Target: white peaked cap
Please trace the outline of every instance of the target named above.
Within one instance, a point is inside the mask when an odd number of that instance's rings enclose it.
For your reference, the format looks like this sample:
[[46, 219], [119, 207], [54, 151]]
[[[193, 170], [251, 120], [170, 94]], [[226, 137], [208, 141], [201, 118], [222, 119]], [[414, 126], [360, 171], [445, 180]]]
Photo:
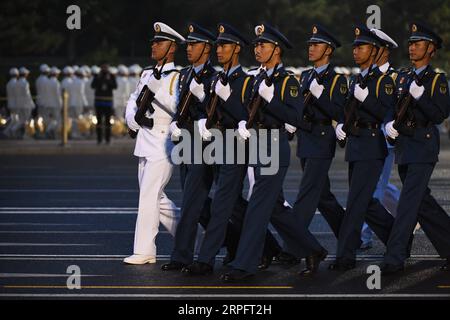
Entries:
[[66, 74], [73, 74], [74, 72], [73, 68], [70, 66], [66, 66], [65, 68], [64, 66], [63, 73]]
[[93, 74], [98, 74], [100, 72], [100, 68], [97, 66], [95, 65], [91, 67], [91, 70]]
[[60, 72], [60, 70], [56, 67], [55, 66], [51, 68], [50, 71], [51, 74], [59, 74]]
[[154, 24], [154, 28], [155, 34], [153, 39], [152, 40], [162, 39], [179, 42], [184, 42], [185, 38], [184, 37], [169, 26], [161, 22], [155, 22]]
[[49, 72], [50, 70], [49, 66], [46, 64], [42, 64], [40, 67], [40, 72], [44, 73], [45, 72]]
[[382, 30], [373, 28], [369, 30], [372, 32], [381, 39], [390, 44], [387, 47], [398, 48], [398, 44], [390, 37], [384, 32]]
[[29, 74], [30, 72], [26, 67], [22, 67], [19, 69], [19, 73], [22, 74]]
[[10, 75], [13, 76], [18, 76], [19, 74], [19, 70], [16, 68], [11, 68], [9, 72]]

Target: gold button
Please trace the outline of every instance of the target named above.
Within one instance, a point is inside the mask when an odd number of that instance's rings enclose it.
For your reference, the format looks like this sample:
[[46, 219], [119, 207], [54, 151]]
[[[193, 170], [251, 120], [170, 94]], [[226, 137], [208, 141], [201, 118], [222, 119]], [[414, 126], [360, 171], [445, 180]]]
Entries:
[[426, 138], [428, 139], [432, 137], [431, 136], [430, 134], [426, 134]]
[[323, 132], [322, 130], [321, 135], [324, 136], [325, 134], [324, 130]]
[[372, 133], [372, 136], [375, 137], [377, 135], [374, 133]]

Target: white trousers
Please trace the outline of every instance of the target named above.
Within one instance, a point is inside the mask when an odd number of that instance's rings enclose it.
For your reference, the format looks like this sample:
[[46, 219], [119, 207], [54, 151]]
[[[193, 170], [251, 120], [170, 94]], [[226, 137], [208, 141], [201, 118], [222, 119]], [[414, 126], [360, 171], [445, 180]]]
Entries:
[[135, 231], [134, 250], [134, 254], [151, 255], [156, 256], [156, 245], [155, 241], [158, 233], [160, 221], [174, 237], [177, 224], [177, 217], [176, 213], [178, 210], [173, 202], [164, 194], [164, 189], [171, 177], [173, 170], [173, 165], [166, 159], [150, 162], [144, 157], [139, 157], [138, 176], [140, 190], [139, 199], [139, 205]]

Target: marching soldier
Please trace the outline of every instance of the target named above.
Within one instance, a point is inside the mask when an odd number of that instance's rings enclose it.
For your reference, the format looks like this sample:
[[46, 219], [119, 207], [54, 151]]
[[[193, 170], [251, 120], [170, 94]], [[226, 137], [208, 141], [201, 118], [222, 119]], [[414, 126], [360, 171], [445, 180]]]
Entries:
[[10, 79], [7, 84], [6, 88], [7, 98], [7, 106], [10, 113], [17, 113], [16, 108], [17, 110], [17, 103], [16, 88], [17, 82], [19, 78], [19, 70], [15, 67], [10, 69], [9, 73], [10, 77]]
[[342, 141], [347, 140], [345, 159], [349, 164], [349, 191], [347, 201], [346, 212], [339, 231], [336, 261], [329, 266], [330, 270], [344, 271], [354, 268], [356, 263], [356, 251], [360, 245], [361, 229], [367, 212], [371, 210], [387, 211], [373, 195], [383, 167], [384, 161], [387, 155], [387, 149], [384, 135], [381, 130], [381, 126], [387, 114], [392, 111], [394, 103], [394, 83], [392, 77], [387, 77], [377, 68], [373, 68], [381, 43], [380, 39], [366, 27], [355, 27], [355, 39], [353, 43], [353, 56], [355, 61], [360, 67], [361, 72], [357, 77], [352, 77], [350, 81], [350, 88], [345, 107], [345, 117], [342, 109], [339, 123], [336, 127], [337, 138]]
[[20, 125], [23, 126], [27, 120], [31, 117], [31, 112], [35, 107], [31, 94], [28, 79], [29, 73], [30, 73], [28, 69], [22, 66], [19, 70], [19, 78], [16, 85], [16, 102], [17, 112], [19, 120]]
[[240, 144], [245, 147], [245, 143], [235, 138], [228, 142], [226, 132], [238, 128], [238, 119], [246, 118], [246, 111], [243, 103], [247, 92], [246, 88], [250, 77], [245, 74], [239, 63], [239, 54], [248, 42], [236, 29], [229, 25], [222, 23], [218, 26], [219, 34], [216, 41], [218, 62], [224, 67], [223, 71], [216, 76], [212, 83], [210, 93], [219, 97], [214, 114], [206, 114], [204, 118], [199, 120], [199, 127], [207, 141], [211, 136], [210, 127], [221, 130], [223, 139], [223, 159], [227, 159], [226, 152], [229, 143], [234, 152], [233, 164], [218, 164], [216, 168], [216, 189], [211, 205], [211, 217], [207, 225], [205, 234], [199, 254], [198, 261], [185, 267], [182, 271], [187, 274], [196, 275], [204, 275], [212, 272], [216, 255], [220, 249], [225, 239], [228, 221], [232, 214], [236, 202], [242, 194], [242, 180], [244, 179], [247, 167], [245, 163], [238, 164], [236, 153], [239, 147], [235, 144]]
[[407, 108], [405, 121], [400, 120], [398, 111], [395, 118], [391, 115], [390, 120], [386, 125], [386, 130], [390, 138], [395, 140], [395, 154], [399, 173], [403, 186], [398, 205], [396, 217], [391, 229], [387, 224], [390, 234], [382, 268], [382, 274], [393, 274], [403, 270], [405, 261], [408, 256], [408, 244], [412, 233], [418, 221], [441, 257], [447, 260], [441, 270], [450, 270], [450, 219], [448, 215], [432, 196], [428, 184], [435, 166], [438, 161], [439, 147], [439, 133], [436, 125], [440, 124], [449, 116], [450, 108], [450, 102], [447, 79], [444, 74], [434, 72], [430, 64], [431, 60], [442, 45], [442, 39], [430, 27], [420, 23], [412, 23], [409, 41], [409, 56], [413, 66], [410, 70], [399, 74], [397, 78], [397, 91], [400, 99], [405, 95], [409, 98], [401, 107]]
[[71, 129], [70, 136], [73, 140], [74, 139], [80, 138], [80, 133], [76, 124], [80, 115], [82, 115], [84, 107], [87, 107], [87, 100], [85, 94], [85, 87], [84, 72], [84, 68], [79, 68], [75, 73], [76, 77], [68, 84], [67, 89], [69, 96], [69, 102], [68, 115], [72, 120], [73, 125]]
[[19, 76], [19, 70], [16, 68], [11, 68], [9, 72], [11, 78], [8, 82], [6, 87], [7, 99], [7, 106], [10, 113], [11, 121], [4, 133], [8, 136], [15, 137], [17, 130], [19, 126], [18, 124], [17, 103], [17, 84]]
[[314, 249], [314, 254], [310, 254], [306, 259], [306, 269], [301, 272], [302, 275], [310, 275], [316, 272], [321, 260], [325, 259], [327, 252], [308, 229], [318, 207], [336, 236], [338, 236], [339, 228], [344, 215], [344, 210], [330, 190], [330, 183], [328, 172], [335, 153], [336, 143], [336, 137], [332, 124], [332, 120], [337, 120], [345, 102], [348, 89], [346, 77], [336, 73], [330, 63], [330, 59], [336, 48], [340, 47], [339, 41], [321, 25], [317, 24], [312, 27], [312, 37], [308, 40], [309, 48], [309, 60], [314, 63], [314, 68], [302, 72], [300, 80], [300, 89], [306, 101], [303, 110], [302, 124], [297, 132], [298, 136], [297, 155], [300, 159], [303, 172], [298, 195], [293, 210], [300, 220], [304, 232], [308, 239], [308, 246]]
[[[215, 71], [209, 59], [210, 54], [214, 43], [215, 37], [211, 32], [192, 22], [189, 26], [189, 33], [186, 39], [187, 45], [187, 57], [192, 66], [181, 70], [179, 85], [180, 99], [176, 114], [170, 126], [172, 139], [177, 140], [181, 135], [181, 129], [189, 130], [190, 135], [191, 151], [191, 164], [181, 164], [181, 181], [183, 192], [183, 198], [181, 208], [181, 215], [176, 232], [174, 248], [171, 255], [171, 261], [161, 266], [163, 271], [180, 270], [192, 263], [198, 223], [214, 179], [214, 166], [203, 163], [195, 164], [195, 157], [194, 138], [201, 145], [201, 137], [198, 130], [197, 121], [201, 119], [205, 113], [205, 105], [209, 99], [211, 82]], [[183, 111], [181, 105], [186, 96], [193, 94], [191, 102]]]
[[[203, 195], [208, 193], [214, 179], [214, 166], [199, 165], [195, 166], [182, 163], [180, 167], [180, 177], [182, 188], [185, 192], [182, 199], [194, 208], [183, 210], [175, 239], [175, 245], [171, 262], [163, 265], [162, 270], [166, 271], [173, 270], [178, 271], [192, 263], [196, 232], [198, 222], [206, 229], [211, 217], [211, 207], [212, 199], [208, 197], [202, 202], [198, 195], [196, 187], [185, 187], [186, 178], [190, 169], [200, 170], [205, 168], [208, 172], [204, 173], [205, 181], [209, 181], [205, 187]], [[182, 120], [181, 109], [182, 98], [188, 94], [191, 82], [194, 77], [194, 72], [198, 75], [206, 88], [211, 78], [216, 72], [209, 63], [209, 56], [215, 39], [214, 35], [204, 28], [193, 23], [189, 25], [190, 32], [187, 38], [187, 57], [192, 66], [182, 69], [180, 73], [180, 102], [178, 110], [171, 125], [172, 138], [177, 139], [181, 133], [179, 126], [188, 130], [191, 135], [191, 139], [194, 139], [194, 120], [206, 114], [198, 98], [193, 98], [188, 107], [186, 119]], [[223, 244], [227, 249], [227, 256], [222, 263], [226, 264], [234, 258], [237, 247], [242, 226], [243, 217], [247, 207], [247, 201], [239, 196], [234, 205], [233, 214], [226, 229], [226, 234]], [[281, 250], [272, 235], [268, 231], [265, 249], [265, 258], [262, 262], [261, 266], [266, 269], [272, 260]], [[197, 181], [202, 175], [195, 175], [191, 172], [193, 176], [189, 183]], [[292, 262], [291, 257], [285, 254], [280, 258], [291, 259], [286, 262]], [[240, 184], [240, 191], [244, 187], [242, 178]], [[183, 261], [176, 261], [175, 258]]]
[[[394, 161], [394, 150], [393, 146], [386, 142], [388, 153], [383, 168], [382, 173], [377, 184], [374, 195], [391, 214], [391, 215], [395, 216], [397, 206], [400, 193], [397, 187], [389, 182]], [[381, 45], [376, 62], [378, 69], [386, 76], [390, 76], [395, 81], [398, 75], [398, 73], [392, 66], [389, 60], [389, 57], [392, 50], [398, 48], [397, 43], [383, 31], [378, 29], [369, 30], [381, 39]], [[362, 243], [360, 249], [365, 250], [372, 248], [372, 240], [373, 232], [366, 222], [364, 223], [361, 235], [361, 241]], [[386, 244], [389, 234], [384, 234], [382, 230], [378, 230], [378, 235], [380, 238], [380, 231], [382, 234], [381, 240]], [[385, 136], [387, 136], [383, 125], [382, 129]], [[388, 219], [392, 217], [387, 217]]]
[[52, 67], [50, 71], [50, 77], [48, 83], [48, 107], [49, 123], [46, 132], [51, 137], [55, 138], [56, 130], [61, 126], [62, 110], [63, 105], [62, 96], [61, 84], [58, 78], [60, 71], [57, 67]]
[[[263, 65], [265, 71], [252, 81], [251, 101], [255, 100], [256, 95], [259, 95], [264, 102], [258, 111], [259, 115], [255, 122], [248, 125], [246, 117], [238, 123], [238, 133], [244, 140], [250, 138], [252, 133], [246, 128], [257, 124], [259, 129], [265, 129], [267, 133], [267, 141], [258, 141], [259, 147], [270, 151], [270, 143], [279, 141], [278, 154], [271, 153], [272, 158], [277, 156], [280, 164], [275, 174], [267, 175], [260, 171], [264, 168], [259, 157], [255, 168], [255, 183], [245, 215], [240, 239], [235, 259], [230, 264], [232, 270], [222, 275], [221, 279], [225, 282], [232, 282], [242, 280], [254, 274], [257, 270], [264, 248], [264, 239], [269, 221], [278, 218], [278, 212], [274, 209], [278, 200], [282, 195], [282, 185], [289, 164], [290, 152], [287, 133], [284, 129], [284, 123], [296, 126], [300, 118], [301, 101], [299, 95], [299, 82], [284, 69], [281, 60], [283, 50], [292, 48], [290, 42], [281, 32], [267, 24], [261, 24], [257, 30], [258, 37], [254, 40], [256, 60]], [[294, 225], [287, 223], [283, 226], [289, 231], [292, 238], [297, 239], [302, 236], [296, 232]], [[279, 226], [281, 226], [287, 215], [280, 215]], [[250, 153], [258, 154], [258, 150], [253, 150], [251, 146]], [[264, 131], [256, 130], [258, 136]], [[279, 133], [279, 139], [275, 136]]]
[[[164, 194], [164, 189], [171, 178], [173, 167], [170, 161], [170, 156], [172, 145], [169, 128], [173, 115], [176, 111], [177, 99], [176, 85], [179, 77], [179, 73], [174, 64], [174, 56], [179, 43], [185, 40], [179, 33], [164, 23], [156, 22], [154, 26], [155, 34], [152, 40], [152, 59], [157, 62], [157, 67], [145, 69], [136, 90], [132, 93], [128, 101], [126, 111], [126, 119], [128, 127], [132, 130], [137, 132], [136, 144], [134, 153], [139, 159], [138, 175], [140, 191], [139, 198], [139, 206], [135, 232], [134, 250], [132, 255], [124, 259], [124, 263], [133, 264], [156, 263], [156, 250], [155, 239], [157, 235], [160, 222], [165, 226], [170, 233], [174, 236], [176, 225], [175, 215], [176, 205]], [[138, 108], [136, 101], [143, 89], [148, 89], [155, 95], [151, 105], [154, 110], [148, 109], [144, 117], [148, 120], [141, 126], [135, 119]]]
[[46, 88], [48, 80], [48, 75], [50, 71], [50, 68], [45, 64], [44, 64], [40, 66], [40, 72], [41, 72], [40, 76], [36, 79], [35, 84], [37, 97], [36, 102], [38, 110], [39, 115], [43, 115], [43, 110], [46, 106], [47, 92]]
[[130, 94], [130, 88], [128, 78], [128, 69], [124, 65], [120, 65], [118, 68], [117, 85], [117, 89], [113, 93], [114, 104], [115, 116], [121, 119], [124, 118], [125, 110], [127, 99]]

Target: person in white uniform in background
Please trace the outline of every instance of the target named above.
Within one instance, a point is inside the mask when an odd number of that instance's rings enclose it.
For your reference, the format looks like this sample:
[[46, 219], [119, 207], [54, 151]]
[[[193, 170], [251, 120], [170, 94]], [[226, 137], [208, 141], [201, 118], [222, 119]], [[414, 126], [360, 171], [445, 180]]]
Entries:
[[131, 93], [133, 91], [134, 91], [137, 86], [139, 82], [141, 71], [142, 73], [142, 69], [139, 65], [135, 64], [129, 67], [129, 73], [128, 80]]
[[[164, 194], [164, 189], [171, 177], [173, 168], [170, 158], [171, 151], [173, 144], [170, 138], [169, 126], [176, 111], [178, 97], [177, 88], [179, 73], [174, 64], [174, 56], [179, 43], [185, 40], [180, 34], [170, 27], [163, 23], [157, 21], [154, 25], [155, 35], [151, 42], [152, 50], [152, 59], [157, 62], [156, 69], [148, 68], [144, 70], [137, 87], [128, 100], [126, 111], [126, 121], [129, 128], [137, 133], [134, 155], [139, 157], [138, 177], [140, 190], [138, 214], [136, 223], [134, 247], [134, 254], [124, 259], [124, 263], [133, 264], [156, 263], [156, 246], [155, 241], [158, 231], [160, 221], [173, 236], [176, 228], [176, 205]], [[136, 100], [145, 85], [156, 95], [152, 103], [155, 112], [147, 111], [147, 117], [151, 123], [151, 127], [142, 127], [134, 120], [137, 109]], [[155, 77], [154, 72], [161, 74], [161, 78]]]
[[18, 115], [17, 110], [17, 93], [16, 89], [19, 76], [19, 70], [16, 68], [11, 68], [9, 72], [10, 76], [11, 77], [6, 86], [7, 100], [7, 105], [10, 115], [11, 121], [5, 129], [4, 134], [8, 137], [15, 137], [17, 131], [19, 127]]
[[72, 139], [76, 139], [80, 138], [80, 134], [78, 128], [76, 124], [78, 119], [82, 114], [83, 110], [87, 105], [87, 100], [85, 94], [85, 90], [84, 69], [80, 67], [75, 73], [76, 76], [73, 81], [69, 84], [68, 89], [69, 98], [68, 109], [68, 116], [72, 121], [70, 136]]
[[100, 69], [101, 68], [96, 65], [95, 65], [91, 67], [91, 73], [86, 84], [85, 88], [86, 92], [86, 96], [88, 104], [87, 111], [88, 114], [94, 114], [95, 108], [95, 91], [92, 87], [91, 85], [94, 78], [94, 76], [98, 75], [100, 73]]
[[42, 116], [43, 109], [45, 108], [47, 96], [47, 83], [49, 79], [48, 77], [50, 70], [49, 66], [46, 64], [42, 64], [40, 67], [40, 72], [41, 72], [40, 76], [36, 79], [35, 83], [36, 91], [36, 102], [38, 109], [38, 114]]
[[58, 78], [60, 71], [57, 67], [52, 67], [50, 71], [50, 77], [48, 83], [48, 96], [47, 113], [48, 119], [46, 129], [46, 133], [49, 138], [56, 138], [56, 131], [59, 127], [61, 123], [62, 101], [62, 96], [61, 85]]
[[[123, 119], [125, 115], [125, 110], [127, 103], [128, 98], [130, 95], [130, 86], [128, 80], [128, 69], [123, 65], [118, 65], [118, 75], [116, 79], [117, 81], [117, 89], [113, 93], [114, 104], [115, 112], [115, 117]], [[133, 90], [136, 88], [134, 86]]]
[[[21, 129], [25, 124], [25, 122], [30, 119], [31, 115], [31, 111], [36, 107], [34, 103], [31, 95], [29, 83], [27, 79], [30, 73], [28, 69], [22, 66], [19, 70], [19, 78], [16, 85], [16, 108]], [[24, 135], [20, 134], [19, 138]]]

